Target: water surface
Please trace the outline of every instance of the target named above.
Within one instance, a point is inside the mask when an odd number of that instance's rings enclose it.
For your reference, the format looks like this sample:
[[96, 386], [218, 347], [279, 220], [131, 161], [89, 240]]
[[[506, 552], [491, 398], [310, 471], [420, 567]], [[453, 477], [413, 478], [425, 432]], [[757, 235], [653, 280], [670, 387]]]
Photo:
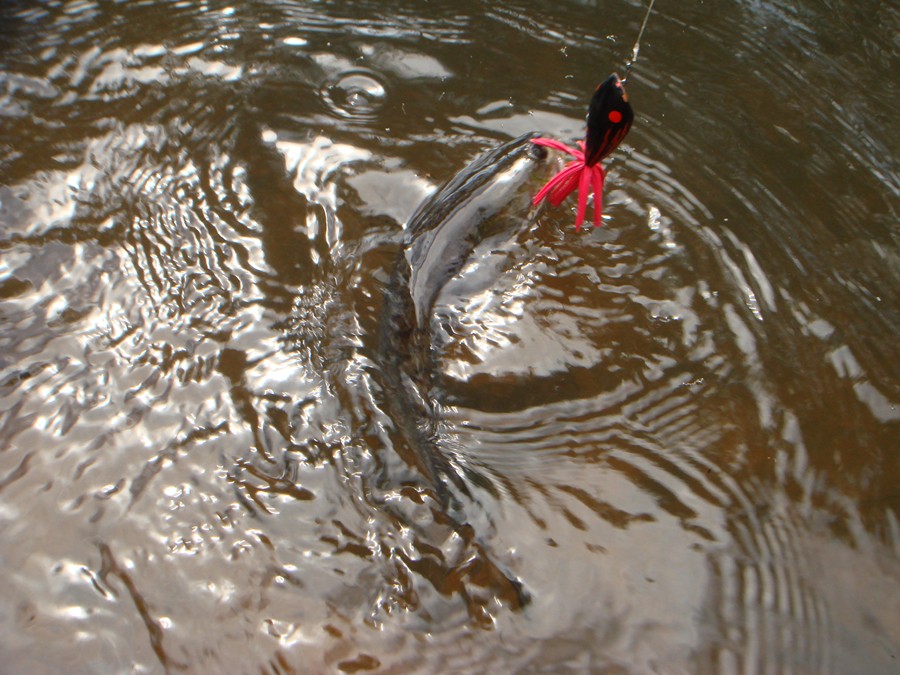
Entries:
[[638, 117], [608, 168], [604, 229], [574, 232], [574, 199], [510, 240], [488, 242], [439, 298], [433, 323], [439, 358], [440, 447], [466, 482], [449, 508], [439, 502], [405, 456], [374, 356], [378, 319], [404, 225], [420, 201], [480, 153], [532, 129], [571, 143], [581, 136], [589, 92], [625, 61], [643, 14], [635, 1], [400, 2], [190, 2], [4, 2], [0, 15], [0, 399], [0, 655], [10, 672], [597, 672], [893, 672], [900, 656], [900, 330], [897, 129], [898, 10], [888, 2], [659, 1], [628, 88]]

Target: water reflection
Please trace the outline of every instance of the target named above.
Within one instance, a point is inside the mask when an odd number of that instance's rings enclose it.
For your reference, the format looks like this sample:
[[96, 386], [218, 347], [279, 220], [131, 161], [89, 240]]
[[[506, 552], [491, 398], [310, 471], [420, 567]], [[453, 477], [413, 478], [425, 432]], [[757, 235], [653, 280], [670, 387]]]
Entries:
[[813, 3], [658, 5], [629, 87], [639, 118], [607, 178], [607, 227], [575, 236], [569, 207], [544, 213], [534, 227], [508, 239], [488, 238], [438, 299], [432, 329], [439, 356], [435, 390], [440, 450], [464, 480], [446, 509], [403, 455], [372, 356], [383, 298], [405, 223], [419, 202], [483, 150], [532, 129], [567, 140], [580, 136], [587, 94], [624, 59], [642, 15], [638, 3], [558, 3], [552, 16], [526, 0], [494, 7], [408, 2], [387, 13], [382, 3], [77, 2], [3, 5], [0, 80], [0, 564], [8, 581], [0, 598], [3, 657], [16, 671], [53, 672], [76, 663], [85, 670], [480, 670], [891, 671], [900, 642], [897, 496], [897, 292], [895, 92], [880, 85], [892, 57], [894, 10], [882, 3], [830, 8]]

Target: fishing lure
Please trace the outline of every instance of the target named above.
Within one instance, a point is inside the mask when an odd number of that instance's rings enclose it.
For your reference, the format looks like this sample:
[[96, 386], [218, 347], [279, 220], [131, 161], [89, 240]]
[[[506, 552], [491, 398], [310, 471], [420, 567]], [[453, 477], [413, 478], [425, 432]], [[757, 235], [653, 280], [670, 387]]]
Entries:
[[551, 148], [567, 153], [575, 158], [543, 186], [533, 199], [535, 206], [545, 199], [557, 208], [573, 191], [578, 190], [578, 206], [575, 231], [579, 231], [584, 221], [588, 197], [592, 189], [594, 196], [594, 227], [602, 226], [602, 193], [605, 180], [605, 172], [600, 162], [620, 144], [630, 129], [634, 116], [624, 85], [639, 53], [641, 38], [646, 28], [655, 0], [651, 0], [633, 46], [631, 57], [626, 65], [623, 79], [614, 73], [597, 87], [591, 100], [587, 117], [587, 130], [585, 140], [578, 142], [579, 150], [555, 140], [541, 137], [533, 139], [532, 143]]
[[605, 172], [600, 161], [609, 155], [622, 141], [630, 129], [634, 114], [622, 81], [615, 73], [598, 86], [591, 100], [587, 120], [587, 130], [585, 140], [578, 142], [579, 150], [553, 139], [541, 137], [531, 140], [534, 144], [551, 148], [567, 153], [575, 158], [543, 186], [533, 199], [534, 206], [546, 199], [556, 208], [573, 192], [578, 189], [578, 207], [576, 219], [576, 230], [580, 230], [586, 213], [587, 199], [592, 189], [594, 194], [594, 227], [602, 225], [602, 193], [605, 180]]

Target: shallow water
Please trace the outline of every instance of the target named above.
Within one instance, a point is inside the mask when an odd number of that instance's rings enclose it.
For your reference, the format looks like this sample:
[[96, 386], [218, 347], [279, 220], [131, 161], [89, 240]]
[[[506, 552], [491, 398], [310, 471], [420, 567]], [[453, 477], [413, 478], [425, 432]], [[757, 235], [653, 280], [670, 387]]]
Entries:
[[440, 446], [466, 484], [444, 509], [404, 457], [374, 359], [376, 325], [403, 226], [419, 202], [483, 151], [531, 129], [571, 142], [580, 136], [589, 93], [627, 57], [643, 13], [635, 2], [403, 2], [389, 11], [379, 2], [75, 2], [4, 2], [0, 14], [0, 566], [0, 655], [8, 672], [561, 672], [896, 672], [900, 649], [900, 240], [898, 236], [897, 9], [884, 2], [658, 2], [628, 87], [637, 116], [630, 135], [608, 163], [604, 229], [574, 232], [574, 204], [544, 212], [531, 229], [507, 241], [489, 241], [439, 298], [434, 324], [439, 353]]

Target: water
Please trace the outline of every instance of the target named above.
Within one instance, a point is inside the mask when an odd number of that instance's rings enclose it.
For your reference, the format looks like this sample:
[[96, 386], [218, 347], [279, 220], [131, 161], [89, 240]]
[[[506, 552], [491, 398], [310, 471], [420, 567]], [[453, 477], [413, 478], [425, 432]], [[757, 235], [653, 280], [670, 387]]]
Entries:
[[6, 2], [0, 10], [0, 393], [0, 654], [8, 672], [563, 672], [895, 672], [900, 654], [900, 352], [897, 127], [898, 10], [882, 2], [657, 2], [628, 86], [638, 118], [608, 166], [604, 229], [574, 233], [574, 198], [510, 241], [490, 241], [438, 300], [440, 447], [466, 481], [445, 509], [409, 463], [385, 403], [373, 350], [382, 301], [405, 221], [422, 199], [481, 152], [528, 130], [574, 142], [593, 87], [627, 59], [643, 13], [634, 2], [403, 2], [394, 10], [376, 2]]

